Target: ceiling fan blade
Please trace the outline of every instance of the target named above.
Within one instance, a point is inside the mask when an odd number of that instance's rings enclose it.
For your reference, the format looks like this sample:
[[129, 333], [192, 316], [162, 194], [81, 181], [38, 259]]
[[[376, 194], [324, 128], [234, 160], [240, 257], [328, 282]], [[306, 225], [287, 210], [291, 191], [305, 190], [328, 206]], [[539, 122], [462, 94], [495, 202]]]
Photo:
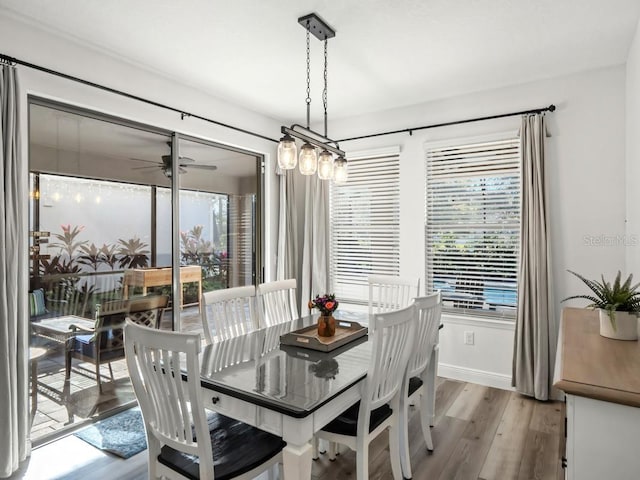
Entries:
[[[179, 157], [179, 161], [180, 165], [195, 163], [195, 160], [189, 157], [181, 157], [183, 156]], [[171, 155], [164, 155], [160, 158], [162, 158], [162, 163], [165, 165], [171, 165], [171, 161], [172, 159]]]
[[191, 164], [185, 166], [189, 168], [190, 169], [199, 169], [212, 171], [217, 170], [218, 167], [214, 165], [205, 165]]
[[155, 160], [150, 160], [138, 158], [133, 157], [129, 157], [129, 160], [133, 160], [133, 161], [145, 163], [157, 164], [159, 163]]
[[144, 170], [161, 168], [162, 167], [161, 165], [156, 163], [155, 165], [150, 165], [138, 167], [132, 167], [131, 170]]

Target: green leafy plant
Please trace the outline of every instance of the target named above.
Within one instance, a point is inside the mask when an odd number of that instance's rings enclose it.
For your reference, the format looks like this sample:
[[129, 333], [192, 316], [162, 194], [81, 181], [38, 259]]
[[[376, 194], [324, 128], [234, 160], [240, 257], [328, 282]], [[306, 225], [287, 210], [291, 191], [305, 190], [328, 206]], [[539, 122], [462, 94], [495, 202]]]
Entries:
[[149, 258], [148, 255], [149, 254], [148, 245], [140, 240], [137, 236], [127, 240], [121, 239], [118, 240], [119, 244], [118, 254], [122, 256], [119, 260], [119, 266], [123, 268], [131, 268], [129, 269], [147, 267]]
[[84, 244], [80, 246], [81, 254], [78, 259], [79, 264], [88, 266], [96, 273], [98, 269], [101, 262], [101, 254], [99, 249], [93, 242], [89, 245]]
[[88, 242], [86, 240], [80, 241], [77, 238], [83, 230], [85, 226], [75, 226], [72, 228], [70, 224], [60, 225], [63, 232], [62, 234], [53, 234], [53, 237], [59, 240], [59, 242], [52, 242], [50, 245], [51, 248], [59, 248], [62, 254], [64, 251], [70, 259], [74, 258], [76, 250], [77, 250]]
[[[188, 231], [180, 233], [181, 239], [181, 264], [186, 265], [199, 265], [202, 269], [203, 286], [208, 285], [210, 289], [228, 288], [228, 268], [227, 253], [223, 251], [219, 251], [212, 242], [203, 238], [203, 225], [195, 225]], [[197, 289], [194, 290], [195, 284], [185, 286], [186, 290], [185, 296], [190, 296], [193, 294], [197, 299]]]
[[602, 282], [595, 280], [590, 280], [575, 272], [568, 270], [569, 272], [577, 277], [591, 290], [592, 294], [575, 295], [565, 298], [563, 302], [571, 299], [582, 298], [593, 302], [586, 307], [606, 310], [611, 321], [614, 332], [616, 329], [615, 312], [618, 311], [636, 314], [640, 313], [640, 292], [638, 292], [639, 283], [632, 285], [633, 275], [630, 274], [624, 282], [621, 281], [621, 271], [618, 272], [613, 283], [607, 282], [602, 274]]
[[117, 254], [118, 247], [115, 245], [103, 243], [102, 247], [100, 249], [100, 257], [103, 263], [109, 266], [111, 270], [114, 270], [116, 266], [118, 261]]

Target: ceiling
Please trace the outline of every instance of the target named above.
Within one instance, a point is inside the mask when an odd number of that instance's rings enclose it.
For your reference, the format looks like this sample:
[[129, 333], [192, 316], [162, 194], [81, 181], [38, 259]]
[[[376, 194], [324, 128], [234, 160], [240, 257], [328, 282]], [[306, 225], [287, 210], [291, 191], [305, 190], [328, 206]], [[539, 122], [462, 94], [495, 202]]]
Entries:
[[[640, 16], [640, 0], [411, 0], [223, 0], [140, 0], [133, 2], [126, 0], [0, 0], [0, 11], [137, 64], [142, 67], [286, 123], [303, 123], [305, 112], [305, 32], [296, 18], [315, 11], [338, 32], [329, 42], [329, 71], [328, 110], [330, 119], [390, 109], [437, 99], [624, 63]], [[322, 44], [312, 36], [312, 120], [321, 116]]]

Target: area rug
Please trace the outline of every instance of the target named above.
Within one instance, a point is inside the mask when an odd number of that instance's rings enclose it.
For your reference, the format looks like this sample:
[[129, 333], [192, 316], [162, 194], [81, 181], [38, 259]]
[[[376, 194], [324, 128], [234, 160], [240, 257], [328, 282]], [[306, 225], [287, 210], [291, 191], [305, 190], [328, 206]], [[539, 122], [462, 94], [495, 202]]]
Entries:
[[147, 448], [145, 430], [140, 409], [137, 407], [125, 411], [107, 418], [74, 433], [75, 436], [85, 441], [95, 447], [114, 454], [125, 459], [130, 457], [146, 449]]

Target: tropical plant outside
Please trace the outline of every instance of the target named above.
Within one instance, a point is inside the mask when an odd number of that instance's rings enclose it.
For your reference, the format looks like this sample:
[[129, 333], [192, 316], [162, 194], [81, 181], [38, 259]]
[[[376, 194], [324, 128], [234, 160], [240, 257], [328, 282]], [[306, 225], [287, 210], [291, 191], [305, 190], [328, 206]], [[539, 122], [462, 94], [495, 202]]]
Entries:
[[122, 286], [120, 277], [114, 291], [102, 291], [93, 284], [82, 280], [89, 275], [116, 271], [117, 266], [128, 268], [144, 267], [149, 265], [149, 247], [137, 237], [122, 239], [115, 245], [105, 243], [101, 247], [80, 238], [85, 226], [72, 226], [68, 224], [61, 226], [62, 233], [55, 233], [51, 236], [57, 240], [48, 246], [56, 252], [49, 258], [41, 258], [38, 263], [38, 282], [42, 283], [50, 300], [64, 306], [63, 310], [65, 314], [86, 315], [94, 302], [119, 297]]

